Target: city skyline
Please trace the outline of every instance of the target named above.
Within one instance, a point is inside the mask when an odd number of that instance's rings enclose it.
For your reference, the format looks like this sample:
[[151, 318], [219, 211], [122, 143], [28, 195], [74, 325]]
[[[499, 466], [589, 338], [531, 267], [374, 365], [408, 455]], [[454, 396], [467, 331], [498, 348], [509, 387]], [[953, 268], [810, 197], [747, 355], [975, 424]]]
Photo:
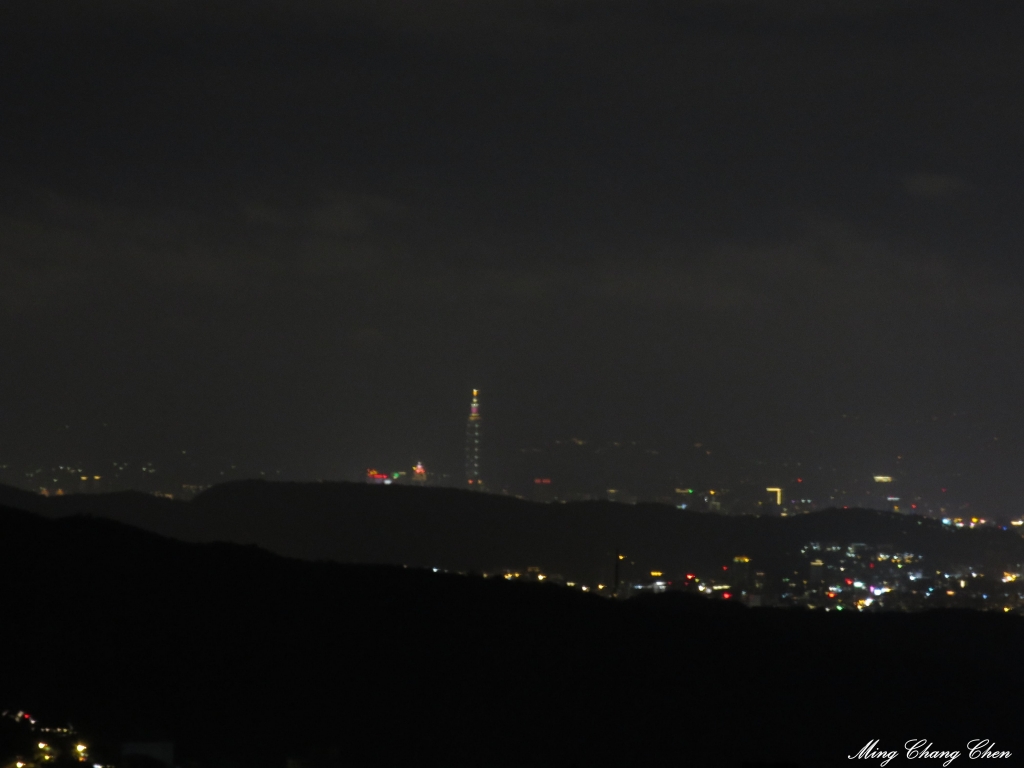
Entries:
[[540, 447], [525, 446], [492, 460], [490, 474], [498, 480], [485, 486], [480, 472], [482, 427], [479, 390], [473, 389], [465, 428], [462, 476], [430, 457], [428, 470], [417, 452], [408, 465], [376, 459], [355, 468], [334, 467], [319, 477], [304, 469], [259, 468], [229, 461], [218, 466], [213, 457], [198, 457], [189, 450], [165, 452], [163, 461], [126, 461], [71, 463], [40, 462], [39, 466], [0, 462], [0, 482], [43, 494], [96, 493], [140, 489], [165, 497], [188, 499], [216, 484], [244, 479], [341, 481], [461, 487], [549, 502], [603, 499], [623, 503], [657, 503], [695, 511], [748, 515], [787, 515], [834, 508], [861, 508], [887, 510], [947, 520], [967, 519], [970, 525], [1004, 525], [1020, 516], [1017, 506], [987, 505], [984, 496], [978, 497], [960, 472], [941, 473], [899, 455], [876, 458], [861, 466], [834, 466], [777, 454], [767, 459], [732, 455], [721, 463], [719, 442], [695, 442], [684, 451], [656, 449], [635, 440], [594, 441], [577, 437], [548, 441]]
[[681, 457], [696, 443], [709, 445], [728, 476], [781, 457], [864, 475], [889, 472], [897, 455], [992, 510], [1013, 508], [1024, 459], [1024, 422], [1016, 404], [1021, 368], [1020, 185], [1006, 159], [1019, 154], [1019, 5], [998, 1], [968, 9], [960, 2], [696, 3], [552, 1], [552, 12], [503, 0], [471, 8], [441, 0], [413, 24], [400, 3], [268, 3], [248, 16], [232, 0], [146, 9], [115, 0], [89, 12], [59, 0], [52, 14], [29, 2], [8, 3], [0, 48], [8, 72], [0, 94], [6, 116], [0, 180], [0, 463], [164, 462], [181, 449], [219, 471], [231, 463], [296, 478], [352, 476], [373, 464], [405, 467], [417, 459], [454, 478], [464, 474], [465, 393], [475, 386], [487, 394], [487, 466], [513, 468], [518, 450], [571, 439], [637, 443]]
[[[634, 441], [599, 443], [573, 438], [540, 448], [522, 448], [518, 453], [522, 461], [513, 467], [495, 468], [503, 483], [485, 488], [476, 476], [478, 490], [548, 502], [602, 499], [623, 503], [657, 503], [693, 511], [782, 516], [832, 508], [861, 508], [887, 510], [941, 519], [964, 519], [997, 526], [1019, 517], [1018, 508], [998, 509], [979, 504], [961, 487], [948, 487], [930, 476], [894, 462], [893, 475], [861, 474], [855, 468], [806, 465], [798, 461], [754, 462], [743, 468], [743, 476], [718, 474], [711, 483], [706, 468], [688, 471], [663, 463], [655, 467], [652, 460], [669, 458]], [[180, 452], [187, 463], [113, 462], [106, 466], [67, 464], [34, 467], [0, 464], [0, 483], [46, 495], [74, 493], [106, 493], [137, 489], [172, 498], [189, 498], [219, 483], [250, 479], [289, 481], [312, 479], [288, 476], [279, 469], [258, 469], [230, 463], [219, 470], [197, 464], [187, 451]], [[417, 459], [408, 466], [377, 463], [348, 475], [338, 472], [315, 480], [463, 487], [464, 480]], [[479, 411], [472, 408], [467, 423], [466, 468], [479, 467]], [[714, 453], [702, 443], [694, 446], [701, 459]]]

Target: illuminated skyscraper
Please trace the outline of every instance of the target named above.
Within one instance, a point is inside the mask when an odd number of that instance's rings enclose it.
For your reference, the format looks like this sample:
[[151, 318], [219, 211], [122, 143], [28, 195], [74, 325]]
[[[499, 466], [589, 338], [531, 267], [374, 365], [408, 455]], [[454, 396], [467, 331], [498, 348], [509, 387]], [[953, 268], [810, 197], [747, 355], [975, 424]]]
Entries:
[[481, 421], [479, 410], [478, 390], [474, 389], [466, 431], [465, 464], [466, 479], [469, 486], [478, 487], [482, 485], [479, 462], [480, 456]]

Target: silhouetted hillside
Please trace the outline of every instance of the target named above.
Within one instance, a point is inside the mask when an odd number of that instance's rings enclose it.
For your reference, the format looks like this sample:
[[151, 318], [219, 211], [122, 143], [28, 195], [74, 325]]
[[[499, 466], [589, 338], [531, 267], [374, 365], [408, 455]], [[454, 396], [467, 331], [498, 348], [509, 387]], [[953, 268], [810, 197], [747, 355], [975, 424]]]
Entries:
[[112, 742], [156, 735], [176, 740], [182, 757], [201, 766], [284, 766], [285, 757], [303, 757], [313, 766], [738, 765], [741, 760], [788, 760], [805, 766], [840, 765], [872, 738], [899, 748], [909, 737], [927, 737], [943, 748], [962, 748], [969, 738], [990, 738], [1019, 755], [1017, 692], [1024, 681], [1024, 621], [1001, 614], [943, 612], [867, 615], [751, 609], [674, 594], [616, 602], [563, 589], [410, 569], [303, 562], [237, 544], [185, 544], [106, 520], [78, 517], [56, 519], [0, 508], [0, 560], [5, 588], [1, 702], [104, 734]]
[[0, 484], [0, 506], [19, 509], [39, 509], [45, 504], [46, 498], [36, 493], [27, 491], [11, 486]]
[[400, 564], [467, 572], [536, 566], [589, 583], [611, 580], [615, 551], [627, 552], [638, 573], [656, 569], [675, 575], [690, 570], [716, 569], [737, 555], [751, 556], [760, 568], [781, 570], [789, 566], [800, 547], [810, 541], [881, 544], [922, 555], [938, 569], [964, 563], [1001, 571], [1024, 561], [1024, 540], [1016, 532], [987, 529], [953, 531], [935, 521], [919, 517], [869, 510], [835, 510], [787, 518], [724, 517], [655, 505], [633, 506], [599, 502], [542, 505], [512, 498], [445, 489], [336, 483], [278, 483], [247, 481], [216, 486], [187, 503], [135, 493], [47, 498], [19, 492], [9, 504], [51, 516], [86, 513], [111, 518], [180, 539], [193, 542], [225, 541], [262, 546], [280, 554], [312, 560]]

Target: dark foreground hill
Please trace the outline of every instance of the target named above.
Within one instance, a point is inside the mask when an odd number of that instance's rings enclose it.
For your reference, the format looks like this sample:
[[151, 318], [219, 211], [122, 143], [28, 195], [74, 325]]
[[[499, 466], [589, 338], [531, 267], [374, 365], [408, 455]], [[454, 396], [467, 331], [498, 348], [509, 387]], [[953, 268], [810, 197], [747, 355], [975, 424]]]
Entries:
[[741, 765], [745, 761], [781, 761], [804, 766], [878, 764], [845, 759], [873, 739], [894, 750], [912, 738], [928, 738], [939, 749], [963, 750], [970, 739], [985, 738], [1024, 756], [1019, 730], [1019, 692], [1024, 681], [1024, 621], [1008, 615], [957, 613], [850, 615], [751, 609], [674, 594], [617, 602], [545, 585], [456, 576], [411, 569], [302, 562], [233, 544], [185, 544], [108, 521], [78, 517], [53, 520], [0, 508], [0, 572], [3, 578], [0, 706], [22, 707], [48, 719], [67, 719], [110, 743], [145, 738], [173, 738], [183, 765], [285, 768], [286, 757], [302, 757], [312, 766], [552, 766]]
[[0, 487], [0, 503], [53, 516], [84, 513], [113, 519], [186, 541], [252, 543], [291, 557], [365, 563], [382, 563], [478, 572], [536, 567], [586, 583], [610, 582], [616, 551], [627, 552], [638, 574], [659, 570], [672, 576], [694, 570], [704, 574], [741, 555], [752, 557], [758, 568], [777, 573], [791, 569], [800, 547], [811, 541], [892, 545], [896, 551], [917, 553], [938, 569], [970, 564], [999, 574], [1024, 562], [1024, 540], [1016, 532], [990, 529], [953, 531], [933, 520], [874, 510], [834, 510], [790, 518], [726, 517], [685, 511], [658, 505], [629, 505], [595, 502], [547, 505], [460, 490], [338, 483], [278, 483], [247, 481], [216, 486], [188, 503], [136, 493], [50, 497]]

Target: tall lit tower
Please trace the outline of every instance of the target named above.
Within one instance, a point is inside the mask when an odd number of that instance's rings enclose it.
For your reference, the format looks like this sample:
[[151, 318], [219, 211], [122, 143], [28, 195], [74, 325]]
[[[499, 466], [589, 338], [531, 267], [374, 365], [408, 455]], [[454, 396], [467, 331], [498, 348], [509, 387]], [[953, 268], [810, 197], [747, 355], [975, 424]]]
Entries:
[[466, 430], [465, 467], [467, 485], [474, 487], [480, 487], [482, 483], [479, 464], [481, 429], [481, 420], [479, 409], [478, 390], [474, 389]]

